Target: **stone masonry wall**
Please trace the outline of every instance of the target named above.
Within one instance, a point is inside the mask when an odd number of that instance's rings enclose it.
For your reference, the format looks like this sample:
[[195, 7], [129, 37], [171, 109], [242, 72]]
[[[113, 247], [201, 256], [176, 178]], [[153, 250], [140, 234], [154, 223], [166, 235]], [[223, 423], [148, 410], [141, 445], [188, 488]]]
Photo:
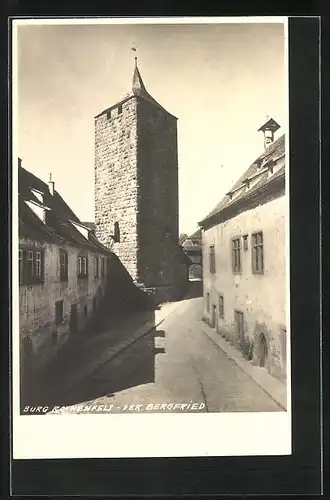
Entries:
[[[169, 287], [177, 286], [180, 274], [180, 255], [178, 243], [178, 174], [177, 119], [153, 104], [142, 99], [133, 97], [119, 106], [114, 106], [95, 119], [95, 211], [96, 235], [103, 244], [110, 247], [118, 256], [134, 280], [141, 282], [148, 286]], [[110, 237], [113, 231], [115, 221], [119, 223], [120, 233], [120, 242], [113, 244]]]
[[141, 99], [138, 103], [138, 165], [139, 203], [138, 220], [139, 226], [138, 241], [139, 247], [138, 272], [141, 281], [150, 286], [167, 287], [176, 286], [180, 275], [180, 257], [178, 243], [178, 163], [177, 140], [177, 119], [148, 102]]
[[[118, 115], [118, 106], [113, 108], [112, 112], [105, 112], [95, 119], [95, 212], [96, 236], [103, 244], [111, 248], [118, 256], [134, 280], [137, 279], [137, 234], [136, 230], [137, 218], [137, 101], [133, 98], [123, 103]], [[120, 236], [120, 242], [114, 244], [110, 236], [113, 232], [115, 222], [119, 222]]]

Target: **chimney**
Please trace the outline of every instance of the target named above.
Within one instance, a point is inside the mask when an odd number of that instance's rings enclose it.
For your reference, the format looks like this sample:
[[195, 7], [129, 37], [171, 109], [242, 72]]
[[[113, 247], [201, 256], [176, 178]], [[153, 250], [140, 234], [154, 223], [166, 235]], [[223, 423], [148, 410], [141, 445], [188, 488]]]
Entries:
[[264, 134], [264, 145], [265, 151], [274, 141], [274, 135], [276, 131], [280, 128], [280, 126], [274, 119], [270, 118], [267, 115], [267, 119], [266, 123], [259, 128], [258, 131], [262, 131]]
[[52, 196], [54, 195], [55, 187], [55, 183], [56, 182], [52, 181], [52, 175], [50, 172], [49, 176], [49, 180], [48, 185], [49, 187], [49, 191]]

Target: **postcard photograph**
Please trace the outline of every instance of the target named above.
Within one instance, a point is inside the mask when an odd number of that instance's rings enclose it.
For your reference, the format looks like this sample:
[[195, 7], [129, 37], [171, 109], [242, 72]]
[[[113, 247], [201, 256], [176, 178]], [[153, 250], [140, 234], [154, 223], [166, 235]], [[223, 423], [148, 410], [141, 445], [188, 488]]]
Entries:
[[[14, 19], [12, 31], [13, 318], [12, 346], [14, 458], [276, 454], [290, 454], [289, 174], [287, 18], [253, 18]], [[162, 436], [154, 440], [149, 437], [160, 426]], [[82, 444], [80, 434], [89, 435]]]

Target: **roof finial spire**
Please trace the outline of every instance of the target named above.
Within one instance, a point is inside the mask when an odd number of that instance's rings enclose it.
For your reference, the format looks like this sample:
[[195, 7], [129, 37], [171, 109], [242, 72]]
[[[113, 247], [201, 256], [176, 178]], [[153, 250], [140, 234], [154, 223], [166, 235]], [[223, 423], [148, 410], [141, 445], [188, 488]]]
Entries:
[[[136, 45], [134, 41], [131, 48], [131, 50], [136, 53], [137, 53], [137, 46]], [[136, 54], [134, 58], [135, 62], [135, 67], [137, 67], [137, 54]]]
[[52, 180], [52, 173], [49, 173], [49, 182], [53, 181]]

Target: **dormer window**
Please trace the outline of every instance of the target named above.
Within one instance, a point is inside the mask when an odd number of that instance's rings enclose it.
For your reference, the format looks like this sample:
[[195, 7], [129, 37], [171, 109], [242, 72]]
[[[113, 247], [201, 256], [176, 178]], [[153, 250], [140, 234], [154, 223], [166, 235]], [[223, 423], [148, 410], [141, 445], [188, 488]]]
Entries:
[[70, 221], [73, 226], [88, 240], [89, 238], [89, 228], [86, 227], [73, 222], [74, 221]]
[[37, 198], [40, 203], [43, 203], [44, 199], [44, 197], [43, 192], [31, 188], [31, 191], [33, 195]]
[[119, 105], [117, 109], [118, 109], [118, 115], [122, 114], [122, 105]]
[[228, 195], [231, 201], [235, 199], [244, 192], [245, 187], [244, 184], [241, 184], [241, 185], [235, 188], [233, 188], [233, 190], [227, 193], [227, 197]]
[[49, 209], [34, 202], [26, 200], [25, 203], [43, 223], [46, 223], [46, 210], [50, 210]]

